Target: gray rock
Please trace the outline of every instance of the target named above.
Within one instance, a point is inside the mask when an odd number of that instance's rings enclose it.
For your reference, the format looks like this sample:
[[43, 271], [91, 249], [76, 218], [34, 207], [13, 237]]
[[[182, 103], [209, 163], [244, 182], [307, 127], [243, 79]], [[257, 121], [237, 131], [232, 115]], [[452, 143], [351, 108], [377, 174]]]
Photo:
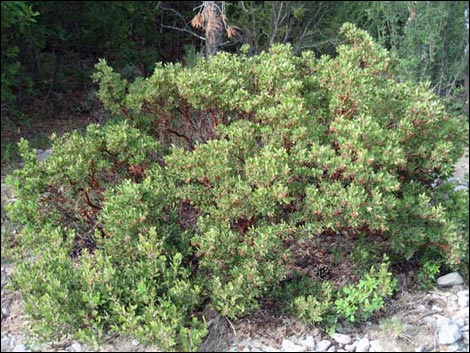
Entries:
[[9, 351], [10, 349], [10, 344], [11, 340], [10, 337], [5, 337], [1, 339], [1, 351], [4, 352]]
[[446, 287], [458, 285], [465, 283], [461, 275], [457, 272], [453, 272], [446, 275], [439, 277], [437, 281], [437, 285], [442, 287]]
[[46, 150], [41, 152], [37, 154], [37, 160], [41, 162], [45, 160], [51, 155], [52, 151], [52, 149], [48, 149]]
[[317, 343], [315, 351], [320, 352], [325, 352], [330, 347], [332, 343], [328, 340], [323, 340]]
[[460, 339], [462, 338], [462, 332], [456, 323], [452, 321], [451, 321], [446, 325], [444, 325], [440, 327], [438, 335], [438, 343], [442, 345], [450, 345], [456, 342]]
[[466, 332], [470, 331], [469, 330], [469, 325], [468, 324], [466, 325], [462, 327], [461, 326], [461, 331]]
[[457, 185], [456, 187], [455, 185], [454, 191], [459, 192], [457, 191], [468, 190], [468, 186], [464, 185]]
[[460, 349], [459, 344], [455, 343], [454, 344], [448, 345], [446, 348], [446, 352], [458, 352]]
[[334, 333], [332, 336], [333, 339], [338, 343], [344, 345], [350, 344], [352, 342], [352, 338], [350, 336], [343, 334], [338, 333]]
[[290, 352], [302, 352], [306, 349], [304, 347], [296, 344], [292, 341], [288, 339], [284, 339], [282, 342], [281, 346], [283, 351]]
[[359, 340], [356, 345], [356, 352], [368, 352], [370, 347], [370, 343], [369, 339], [365, 337]]
[[312, 335], [308, 335], [306, 338], [300, 341], [299, 340], [299, 345], [300, 344], [306, 347], [311, 350], [314, 350], [315, 346], [315, 340], [313, 336]]

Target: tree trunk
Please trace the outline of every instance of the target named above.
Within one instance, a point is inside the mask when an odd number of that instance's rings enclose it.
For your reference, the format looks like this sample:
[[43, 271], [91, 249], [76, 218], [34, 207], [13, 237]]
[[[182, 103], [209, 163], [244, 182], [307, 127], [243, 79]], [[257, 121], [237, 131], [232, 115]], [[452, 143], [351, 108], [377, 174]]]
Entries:
[[206, 37], [205, 46], [205, 57], [207, 58], [217, 53], [220, 47], [225, 40], [226, 34], [225, 27], [222, 10], [224, 5], [224, 1], [205, 1], [204, 6], [203, 15], [205, 19], [205, 39]]

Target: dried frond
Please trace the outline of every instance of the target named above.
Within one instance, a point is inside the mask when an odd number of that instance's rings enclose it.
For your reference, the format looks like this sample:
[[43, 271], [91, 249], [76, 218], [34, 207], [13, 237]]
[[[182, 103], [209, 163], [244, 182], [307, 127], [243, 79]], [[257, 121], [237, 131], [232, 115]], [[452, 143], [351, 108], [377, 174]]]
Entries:
[[195, 15], [193, 19], [191, 20], [190, 24], [195, 28], [202, 28], [204, 20], [204, 16], [202, 13], [198, 13], [200, 14]]
[[228, 38], [231, 38], [237, 35], [238, 33], [236, 27], [232, 26], [228, 26], [226, 30]]

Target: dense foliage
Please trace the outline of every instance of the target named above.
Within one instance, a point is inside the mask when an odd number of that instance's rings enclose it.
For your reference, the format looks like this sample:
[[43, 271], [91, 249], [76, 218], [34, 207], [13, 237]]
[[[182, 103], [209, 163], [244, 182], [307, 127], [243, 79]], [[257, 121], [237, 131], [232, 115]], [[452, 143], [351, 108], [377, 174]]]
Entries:
[[[368, 317], [381, 307], [396, 285], [387, 266], [431, 250], [449, 267], [468, 262], [468, 192], [456, 192], [445, 183], [434, 189], [435, 180], [445, 180], [451, 173], [468, 133], [462, 120], [445, 112], [442, 101], [425, 86], [396, 80], [394, 60], [366, 33], [349, 24], [343, 26], [344, 43], [337, 48], [338, 56], [316, 59], [311, 51], [295, 57], [289, 45], [274, 45], [270, 51], [254, 56], [221, 53], [188, 69], [179, 64], [157, 65], [152, 76], [128, 82], [101, 60], [94, 75], [100, 86], [99, 96], [116, 118], [105, 126], [91, 125], [84, 136], [76, 133], [54, 140], [52, 157], [39, 163], [25, 140], [19, 145], [25, 164], [11, 179], [19, 197], [9, 210], [12, 217], [26, 226], [19, 240], [27, 255], [14, 281], [23, 290], [27, 313], [37, 320], [37, 333], [49, 338], [71, 332], [89, 338], [109, 330], [134, 334], [147, 341], [156, 341], [163, 349], [196, 349], [207, 331], [203, 312], [208, 307], [233, 319], [254, 310], [264, 296], [281, 299], [301, 318], [333, 330], [336, 320], [357, 321]], [[365, 248], [364, 237], [381, 240], [382, 247], [350, 258], [367, 269], [346, 283], [295, 273], [294, 247], [312, 245], [323, 236], [336, 242], [353, 241]]]

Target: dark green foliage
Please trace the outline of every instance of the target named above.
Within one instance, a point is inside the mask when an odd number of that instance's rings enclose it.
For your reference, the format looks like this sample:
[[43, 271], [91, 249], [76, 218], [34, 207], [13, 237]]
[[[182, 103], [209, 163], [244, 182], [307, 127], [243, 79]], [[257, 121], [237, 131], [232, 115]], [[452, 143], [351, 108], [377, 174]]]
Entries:
[[[273, 291], [283, 280], [288, 293], [292, 244], [303, 244], [317, 236], [340, 233], [378, 238], [392, 257], [401, 262], [432, 245], [440, 249], [448, 266], [457, 266], [468, 253], [468, 226], [461, 227], [463, 194], [450, 193], [448, 201], [431, 184], [438, 178], [447, 178], [468, 134], [463, 121], [447, 113], [438, 97], [424, 87], [396, 80], [393, 59], [366, 33], [347, 23], [341, 30], [347, 41], [338, 48], [338, 56], [316, 59], [311, 51], [295, 57], [289, 45], [272, 46], [270, 52], [251, 57], [221, 53], [188, 69], [178, 64], [157, 65], [153, 75], [130, 82], [122, 79], [102, 60], [97, 66], [95, 78], [100, 85], [99, 97], [121, 121], [104, 127], [91, 126], [84, 137], [76, 133], [55, 142], [53, 157], [40, 164], [23, 141], [21, 148], [26, 167], [16, 172], [13, 180], [20, 200], [11, 208], [11, 215], [28, 226], [21, 239], [37, 260], [27, 263], [16, 279], [26, 293], [29, 314], [45, 318], [55, 329], [61, 321], [70, 325], [68, 329], [90, 335], [90, 329], [123, 331], [140, 335], [168, 349], [195, 349], [205, 331], [201, 312], [206, 305], [229, 317], [238, 317], [257, 308], [260, 297], [273, 296]], [[369, 317], [391, 294], [396, 284], [388, 271], [388, 258], [372, 247], [351, 258], [368, 271], [357, 283], [313, 282], [305, 278], [306, 287], [317, 288], [311, 293], [301, 293], [287, 305], [303, 319], [332, 327], [338, 318], [356, 321]], [[71, 317], [48, 308], [76, 297], [74, 310], [84, 320], [69, 324]], [[44, 272], [55, 274], [39, 284], [31, 274]], [[36, 307], [31, 300], [38, 295], [44, 304]], [[61, 288], [54, 278], [71, 281]], [[58, 250], [49, 254], [43, 251], [51, 247]]]

